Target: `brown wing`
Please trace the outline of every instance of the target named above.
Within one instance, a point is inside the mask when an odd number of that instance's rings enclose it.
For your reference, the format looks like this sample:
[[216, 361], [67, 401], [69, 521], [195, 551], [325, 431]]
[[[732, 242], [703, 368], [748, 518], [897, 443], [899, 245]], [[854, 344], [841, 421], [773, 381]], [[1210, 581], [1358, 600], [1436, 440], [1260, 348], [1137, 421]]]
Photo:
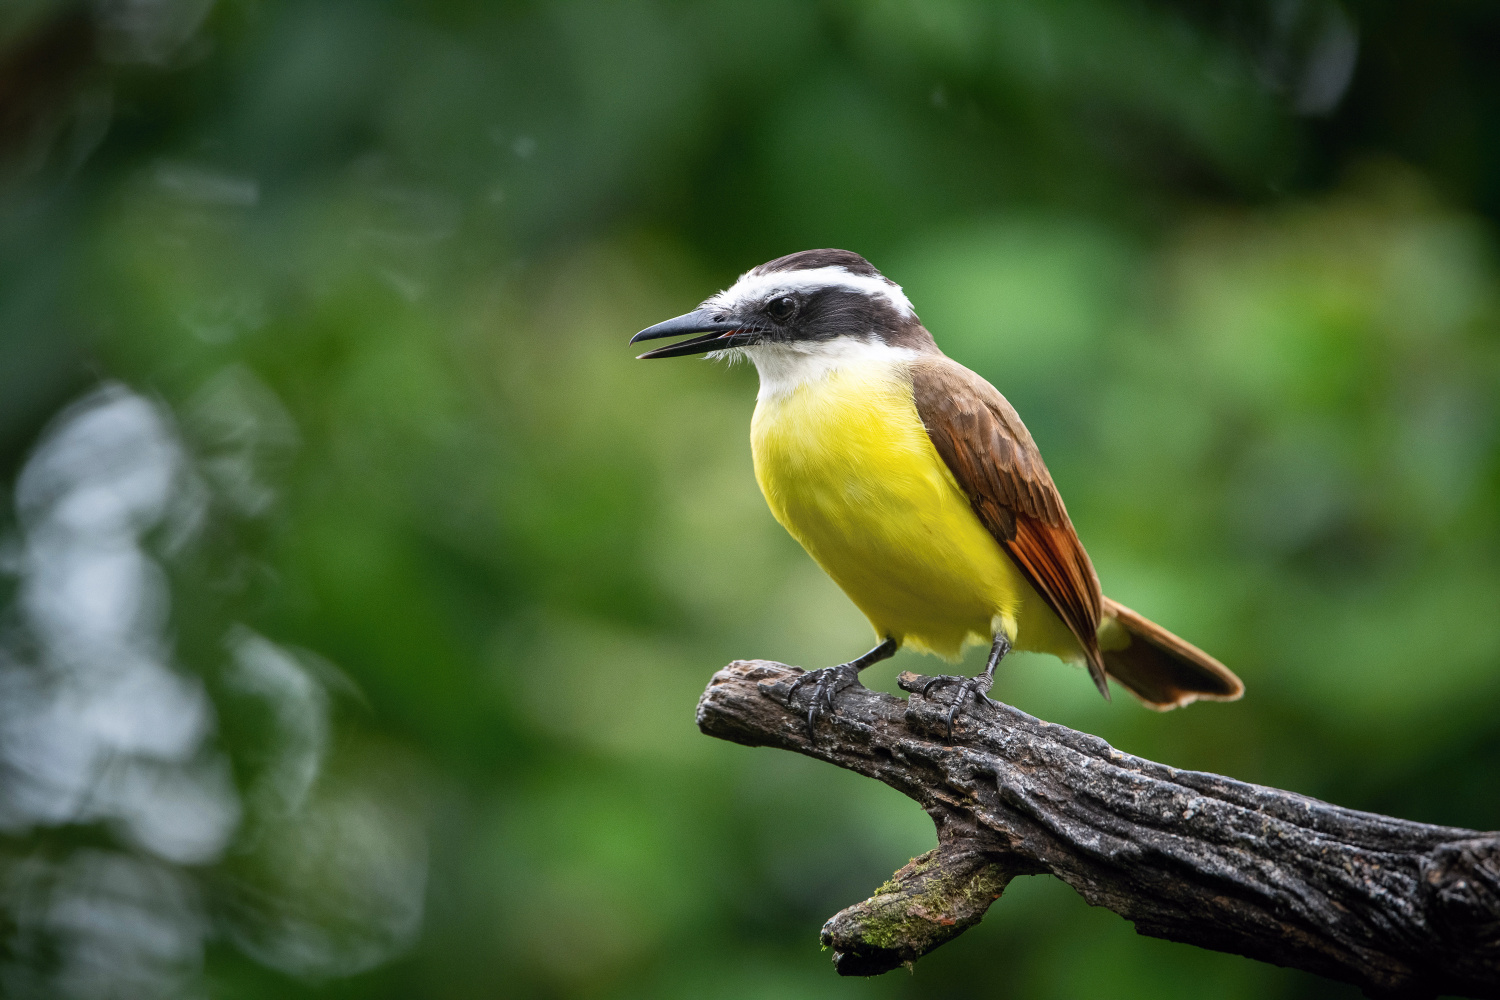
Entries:
[[1072, 526], [1058, 492], [1028, 431], [1006, 399], [984, 379], [944, 356], [920, 361], [912, 369], [914, 397], [918, 413], [935, 447], [982, 522], [1078, 640], [1086, 656], [1091, 676], [1104, 697], [1110, 697], [1096, 632], [1102, 616], [1100, 585], [1091, 563]]

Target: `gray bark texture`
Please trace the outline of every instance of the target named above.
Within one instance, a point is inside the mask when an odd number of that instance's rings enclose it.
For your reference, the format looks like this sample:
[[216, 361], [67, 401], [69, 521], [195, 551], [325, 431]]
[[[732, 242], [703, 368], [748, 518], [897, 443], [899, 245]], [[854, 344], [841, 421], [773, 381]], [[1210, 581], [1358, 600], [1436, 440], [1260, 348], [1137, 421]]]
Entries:
[[825, 714], [809, 738], [806, 685], [789, 708], [787, 694], [801, 669], [766, 661], [736, 661], [717, 673], [698, 703], [697, 722], [704, 733], [739, 744], [792, 750], [882, 781], [920, 803], [936, 824], [938, 847], [902, 868], [869, 899], [835, 914], [821, 931], [841, 975], [875, 975], [908, 964], [976, 924], [1014, 875], [1052, 873], [1085, 897], [1133, 921], [1139, 933], [1242, 955], [1352, 983], [1373, 997], [1500, 997], [1500, 834], [1428, 825], [1346, 809], [1293, 793], [1158, 764], [1116, 751], [1101, 739], [1033, 718], [1011, 707], [975, 708], [958, 719], [951, 742], [944, 728], [953, 686], [937, 685], [929, 698], [918, 693], [924, 678], [904, 672], [897, 683], [911, 694], [907, 700], [854, 685], [838, 695], [836, 715]]

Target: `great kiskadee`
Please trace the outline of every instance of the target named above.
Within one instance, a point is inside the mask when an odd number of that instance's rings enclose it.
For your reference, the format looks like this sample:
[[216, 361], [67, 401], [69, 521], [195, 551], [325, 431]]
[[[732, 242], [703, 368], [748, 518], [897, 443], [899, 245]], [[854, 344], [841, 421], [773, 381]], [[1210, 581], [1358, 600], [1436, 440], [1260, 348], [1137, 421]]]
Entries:
[[826, 248], [795, 253], [755, 267], [693, 311], [642, 330], [630, 342], [693, 334], [698, 336], [640, 355], [644, 359], [697, 355], [749, 357], [758, 370], [761, 385], [750, 432], [756, 477], [772, 513], [869, 619], [879, 644], [853, 661], [805, 673], [793, 689], [813, 684], [808, 727], [864, 669], [907, 646], [955, 661], [968, 643], [992, 643], [985, 671], [959, 683], [947, 723], [972, 700], [986, 704], [996, 666], [1010, 649], [1041, 652], [1084, 665], [1106, 700], [1111, 676], [1151, 709], [1166, 710], [1200, 699], [1234, 700], [1244, 692], [1241, 680], [1214, 658], [1103, 594], [1094, 570], [1031, 436], [1008, 401], [984, 379], [942, 354], [901, 289], [856, 253]]

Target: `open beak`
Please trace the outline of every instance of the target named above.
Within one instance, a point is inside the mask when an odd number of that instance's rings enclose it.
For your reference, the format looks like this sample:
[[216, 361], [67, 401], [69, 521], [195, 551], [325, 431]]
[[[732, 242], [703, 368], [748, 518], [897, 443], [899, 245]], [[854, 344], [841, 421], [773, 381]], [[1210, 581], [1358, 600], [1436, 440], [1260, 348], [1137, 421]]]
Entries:
[[649, 359], [687, 356], [736, 347], [746, 346], [759, 342], [759, 335], [746, 327], [744, 323], [725, 317], [723, 313], [705, 309], [699, 309], [644, 329], [631, 338], [631, 344], [647, 340], [690, 334], [702, 335], [638, 355], [638, 359]]

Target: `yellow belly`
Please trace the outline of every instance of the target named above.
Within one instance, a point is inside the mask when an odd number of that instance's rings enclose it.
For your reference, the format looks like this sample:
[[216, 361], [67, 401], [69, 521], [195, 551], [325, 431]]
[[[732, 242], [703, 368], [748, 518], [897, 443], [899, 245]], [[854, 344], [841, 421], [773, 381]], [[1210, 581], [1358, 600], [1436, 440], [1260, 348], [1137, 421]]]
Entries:
[[893, 364], [870, 364], [846, 369], [759, 402], [751, 428], [756, 476], [773, 514], [866, 615], [878, 635], [955, 660], [969, 642], [987, 642], [1003, 627], [1017, 648], [1046, 652], [1071, 660], [1082, 658], [1076, 641], [973, 513], [968, 501], [933, 446], [917, 414], [905, 373]]

